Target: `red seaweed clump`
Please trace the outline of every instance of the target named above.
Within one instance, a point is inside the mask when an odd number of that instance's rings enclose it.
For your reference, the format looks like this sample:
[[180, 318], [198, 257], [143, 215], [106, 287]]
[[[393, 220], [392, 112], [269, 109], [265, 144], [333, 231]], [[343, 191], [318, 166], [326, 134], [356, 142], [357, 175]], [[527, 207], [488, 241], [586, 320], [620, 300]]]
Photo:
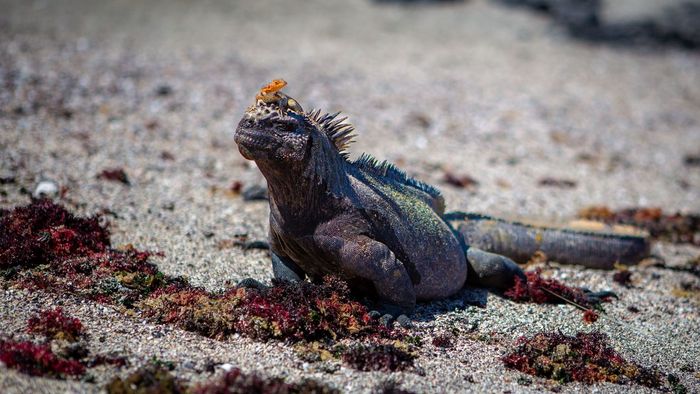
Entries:
[[589, 308], [594, 306], [585, 295], [583, 290], [568, 286], [554, 279], [546, 279], [541, 276], [541, 269], [536, 269], [538, 270], [526, 272], [527, 282], [519, 278], [516, 278], [514, 286], [506, 291], [504, 294], [509, 299], [520, 302], [531, 302], [539, 304], [559, 304], [564, 302], [561, 297], [574, 302], [584, 307]]
[[662, 209], [657, 207], [639, 208], [628, 208], [615, 211], [605, 206], [592, 206], [579, 211], [578, 216], [584, 219], [601, 221], [610, 224], [618, 224], [629, 225], [641, 228], [649, 232], [652, 237], [661, 240], [676, 243], [688, 243], [700, 246], [700, 214], [665, 213]]
[[61, 261], [77, 255], [89, 255], [103, 253], [110, 247], [109, 233], [107, 229], [100, 225], [98, 217], [81, 218], [73, 215], [63, 207], [54, 203], [50, 200], [43, 199], [34, 201], [29, 205], [8, 210], [0, 210], [0, 226], [3, 230], [0, 234], [0, 270], [15, 266], [28, 267], [55, 261]]
[[559, 333], [540, 333], [530, 337], [520, 337], [516, 343], [516, 349], [503, 357], [502, 361], [506, 367], [528, 374], [555, 380], [564, 383], [575, 381], [591, 384], [597, 382], [610, 382], [620, 384], [627, 384], [634, 383], [653, 388], [657, 388], [663, 385], [663, 375], [657, 370], [641, 366], [637, 364], [626, 360], [609, 345], [607, 335], [600, 333], [579, 333], [575, 336], [569, 336]]
[[599, 317], [599, 313], [591, 309], [586, 309], [588, 310], [584, 311], [583, 318], [584, 322], [589, 323], [593, 323], [597, 321]]
[[415, 392], [405, 389], [401, 388], [399, 382], [393, 379], [389, 379], [380, 383], [373, 389], [372, 393], [377, 394], [415, 394]]
[[345, 351], [342, 355], [342, 359], [344, 363], [355, 369], [363, 371], [382, 371], [386, 372], [399, 371], [403, 371], [413, 367], [416, 356], [390, 344], [375, 344], [371, 345], [361, 345], [353, 347]]
[[350, 299], [348, 286], [339, 279], [327, 278], [322, 284], [277, 282], [270, 288], [254, 288], [234, 287], [224, 292], [214, 293], [192, 286], [184, 279], [166, 276], [150, 261], [151, 253], [137, 250], [129, 245], [120, 249], [111, 248], [107, 227], [99, 224], [99, 217], [81, 218], [75, 216], [62, 207], [48, 200], [37, 200], [26, 206], [0, 212], [0, 228], [5, 227], [11, 230], [0, 234], [0, 275], [15, 285], [27, 288], [64, 292], [104, 303], [117, 303], [140, 311], [157, 322], [177, 325], [181, 328], [214, 338], [222, 338], [235, 333], [258, 339], [311, 340], [363, 337], [397, 338], [400, 333], [387, 329], [369, 315], [365, 306]]
[[125, 378], [115, 377], [104, 389], [109, 394], [148, 393], [176, 394], [181, 393], [204, 394], [245, 394], [249, 393], [270, 394], [294, 394], [298, 393], [337, 394], [341, 391], [312, 379], [306, 379], [298, 383], [289, 383], [281, 378], [266, 378], [254, 373], [243, 373], [238, 367], [227, 371], [224, 375], [196, 385], [176, 379], [170, 371], [161, 365], [150, 364], [140, 368]]
[[609, 297], [591, 298], [587, 297], [582, 289], [570, 287], [554, 279], [547, 279], [542, 277], [540, 268], [533, 271], [525, 272], [527, 279], [527, 283], [521, 279], [516, 277], [514, 285], [504, 293], [505, 297], [518, 302], [531, 302], [539, 304], [560, 304], [568, 301], [584, 311], [583, 320], [587, 323], [592, 323], [598, 320], [599, 314], [593, 308], [600, 309], [600, 301], [609, 301]]
[[328, 386], [315, 380], [307, 379], [299, 383], [287, 383], [283, 378], [264, 378], [254, 373], [248, 374], [244, 373], [238, 368], [233, 368], [222, 376], [207, 383], [196, 386], [190, 391], [196, 394], [240, 394], [249, 393], [272, 394], [288, 394], [305, 393], [328, 394], [337, 394], [341, 392], [334, 387]]
[[0, 361], [8, 368], [17, 370], [23, 373], [35, 376], [47, 376], [57, 378], [65, 378], [69, 376], [76, 377], [82, 376], [85, 371], [84, 365], [78, 361], [65, 359], [58, 356], [52, 352], [50, 345], [44, 344], [40, 345], [27, 341], [23, 342], [7, 341], [0, 340]]
[[453, 347], [453, 335], [445, 333], [441, 334], [439, 334], [432, 338], [432, 345], [436, 347], [445, 348], [449, 348]]
[[0, 227], [8, 230], [0, 234], [0, 269], [5, 269], [3, 276], [12, 279], [14, 283], [22, 287], [67, 292], [105, 303], [119, 302], [128, 306], [143, 295], [164, 284], [164, 276], [149, 259], [151, 253], [137, 250], [129, 245], [121, 249], [111, 248], [108, 228], [101, 224], [98, 216], [86, 218], [75, 216], [63, 207], [49, 200], [34, 200], [30, 205], [0, 212]]
[[187, 389], [185, 384], [179, 381], [163, 366], [154, 364], [150, 364], [140, 368], [124, 379], [116, 377], [105, 387], [105, 391], [109, 394], [133, 394], [140, 393], [163, 394], [177, 394], [186, 393]]
[[219, 294], [214, 294], [189, 286], [172, 285], [157, 291], [138, 305], [143, 313], [159, 322], [174, 324], [186, 330], [193, 331], [211, 337], [222, 338], [235, 333], [258, 339], [282, 339], [294, 341], [304, 340], [335, 339], [342, 337], [365, 337], [369, 336], [392, 337], [400, 334], [386, 328], [370, 317], [365, 306], [350, 299], [347, 285], [338, 279], [328, 276], [321, 285], [307, 282], [296, 283], [277, 281], [271, 287], [262, 289], [235, 287]]
[[459, 188], [473, 188], [479, 185], [479, 182], [471, 176], [465, 174], [463, 175], [459, 175], [447, 170], [444, 173], [444, 180], [446, 183]]
[[51, 310], [43, 310], [37, 315], [30, 318], [27, 323], [27, 331], [31, 333], [43, 335], [50, 339], [61, 339], [70, 341], [74, 341], [84, 334], [84, 329], [79, 319], [66, 316], [61, 307]]

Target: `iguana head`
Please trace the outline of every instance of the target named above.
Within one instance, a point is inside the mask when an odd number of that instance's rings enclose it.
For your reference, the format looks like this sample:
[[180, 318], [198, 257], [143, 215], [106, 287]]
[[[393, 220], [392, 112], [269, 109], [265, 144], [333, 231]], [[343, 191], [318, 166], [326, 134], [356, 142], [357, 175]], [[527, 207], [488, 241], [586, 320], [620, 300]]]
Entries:
[[279, 90], [287, 84], [282, 80], [276, 80], [261, 89], [254, 104], [247, 109], [236, 130], [235, 140], [242, 155], [247, 159], [255, 161], [264, 173], [270, 170], [277, 172], [283, 170], [289, 172], [295, 169], [304, 170], [314, 161], [323, 160], [330, 160], [329, 155], [345, 157], [344, 149], [353, 137], [351, 125], [344, 123], [345, 118], [336, 119], [337, 113], [332, 115], [322, 114], [318, 111], [305, 112], [297, 101]]

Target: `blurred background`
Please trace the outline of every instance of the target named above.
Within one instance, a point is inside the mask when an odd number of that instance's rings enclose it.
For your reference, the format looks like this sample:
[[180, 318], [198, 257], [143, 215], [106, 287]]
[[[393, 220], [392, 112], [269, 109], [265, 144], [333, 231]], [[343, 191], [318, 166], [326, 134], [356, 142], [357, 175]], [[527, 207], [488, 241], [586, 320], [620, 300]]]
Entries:
[[[443, 188], [450, 206], [494, 213], [557, 218], [571, 216], [582, 206], [605, 203], [615, 206], [661, 205], [680, 210], [700, 210], [700, 175], [694, 160], [700, 152], [700, 2], [666, 0], [617, 0], [313, 1], [76, 1], [0, 1], [0, 122], [3, 173], [24, 178], [27, 189], [43, 177], [53, 179], [83, 199], [108, 203], [140, 205], [139, 201], [199, 200], [200, 191], [238, 181], [247, 184], [263, 182], [258, 172], [240, 157], [231, 138], [238, 119], [259, 88], [275, 77], [290, 82], [285, 91], [309, 108], [344, 111], [360, 133], [351, 155], [366, 151], [398, 163], [412, 174]], [[124, 197], [117, 189], [92, 195], [93, 174], [112, 167], [124, 168], [134, 185], [149, 185]], [[4, 192], [10, 201], [15, 189]]]

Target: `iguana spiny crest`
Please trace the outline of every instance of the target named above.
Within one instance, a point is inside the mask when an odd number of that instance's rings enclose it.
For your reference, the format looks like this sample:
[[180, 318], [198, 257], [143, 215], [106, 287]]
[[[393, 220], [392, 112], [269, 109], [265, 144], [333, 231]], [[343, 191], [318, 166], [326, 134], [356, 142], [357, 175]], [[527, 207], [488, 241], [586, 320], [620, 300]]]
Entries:
[[[296, 150], [296, 154], [289, 153], [287, 157], [300, 159], [299, 154], [307, 150], [300, 141], [302, 136], [316, 133], [320, 136], [324, 136], [340, 157], [347, 163], [376, 176], [389, 179], [424, 192], [435, 198], [442, 200], [439, 190], [430, 185], [414, 179], [388, 161], [381, 161], [368, 154], [364, 153], [356, 160], [350, 161], [348, 148], [356, 136], [355, 129], [340, 112], [328, 114], [318, 109], [305, 112], [297, 101], [281, 91], [288, 83], [281, 79], [277, 79], [262, 87], [256, 97], [255, 103], [247, 109], [244, 118], [244, 122], [250, 122], [250, 128], [255, 128], [252, 122], [259, 122], [257, 129], [265, 129], [270, 130], [272, 134], [278, 133], [276, 138], [289, 140]], [[245, 158], [253, 159], [247, 145], [255, 146], [260, 145], [248, 140], [252, 138], [240, 132], [236, 136], [236, 140]]]

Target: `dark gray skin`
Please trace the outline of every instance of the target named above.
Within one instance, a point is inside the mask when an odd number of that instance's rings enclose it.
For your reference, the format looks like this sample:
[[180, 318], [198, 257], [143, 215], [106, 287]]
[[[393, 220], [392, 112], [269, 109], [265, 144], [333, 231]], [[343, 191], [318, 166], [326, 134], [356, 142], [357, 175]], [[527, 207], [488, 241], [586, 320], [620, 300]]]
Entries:
[[468, 245], [506, 256], [518, 262], [525, 262], [538, 251], [543, 252], [550, 260], [565, 264], [577, 264], [596, 269], [610, 269], [617, 263], [628, 265], [636, 264], [650, 254], [650, 242], [645, 236], [575, 230], [564, 228], [538, 226], [491, 217], [479, 214], [454, 212], [443, 216], [460, 233]]
[[336, 119], [336, 115], [321, 115], [319, 111], [304, 112], [298, 102], [279, 92], [258, 101], [246, 111], [236, 130], [235, 140], [241, 153], [246, 159], [254, 160], [268, 182], [270, 209], [270, 244], [275, 278], [290, 280], [318, 279], [326, 275], [335, 275], [347, 281], [356, 293], [377, 295], [380, 312], [395, 316], [413, 311], [417, 301], [428, 301], [452, 296], [467, 283], [503, 290], [512, 286], [516, 277], [526, 280], [520, 268], [510, 258], [465, 245], [463, 234], [451, 226], [450, 221], [462, 226], [466, 217], [453, 214], [444, 215], [444, 201], [436, 189], [413, 179], [391, 165], [366, 156], [354, 161], [349, 161], [344, 150], [352, 136], [352, 127]]

